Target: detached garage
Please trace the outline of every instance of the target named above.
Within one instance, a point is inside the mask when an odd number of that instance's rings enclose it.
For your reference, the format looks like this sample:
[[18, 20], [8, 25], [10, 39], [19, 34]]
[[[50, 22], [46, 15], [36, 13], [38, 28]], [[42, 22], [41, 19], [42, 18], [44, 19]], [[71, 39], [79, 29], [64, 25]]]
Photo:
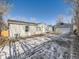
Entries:
[[68, 23], [61, 23], [57, 24], [53, 27], [55, 27], [55, 32], [61, 34], [69, 33], [71, 30], [72, 25]]

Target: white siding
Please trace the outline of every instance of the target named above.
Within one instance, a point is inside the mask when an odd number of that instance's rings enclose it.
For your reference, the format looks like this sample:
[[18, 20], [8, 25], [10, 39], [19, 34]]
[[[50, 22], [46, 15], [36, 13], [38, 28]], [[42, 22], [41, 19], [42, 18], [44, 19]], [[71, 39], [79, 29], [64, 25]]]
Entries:
[[15, 24], [11, 24], [9, 25], [10, 37], [15, 37], [15, 34], [18, 34], [18, 36], [25, 37], [28, 35], [28, 32], [25, 32], [25, 26], [27, 25], [19, 25]]
[[34, 35], [36, 32], [36, 26], [29, 26], [29, 33], [30, 35]]
[[41, 33], [46, 33], [47, 25], [43, 24], [40, 24], [37, 26], [41, 28], [41, 32], [40, 30]]
[[[25, 37], [37, 34], [42, 34], [47, 32], [51, 32], [52, 31], [52, 27], [50, 27], [44, 24], [34, 25], [29, 25], [31, 24], [26, 25], [25, 23], [25, 25], [15, 24], [10, 24], [9, 27], [10, 37], [16, 37], [16, 35], [17, 33], [19, 37]], [[25, 26], [28, 26], [29, 27], [27, 33], [25, 30]]]
[[70, 28], [56, 28], [56, 33], [64, 34], [70, 32]]

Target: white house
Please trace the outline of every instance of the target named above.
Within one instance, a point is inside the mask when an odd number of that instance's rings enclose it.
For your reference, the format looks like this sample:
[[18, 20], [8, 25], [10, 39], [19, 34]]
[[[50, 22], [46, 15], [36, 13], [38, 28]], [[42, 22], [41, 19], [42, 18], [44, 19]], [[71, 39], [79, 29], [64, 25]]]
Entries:
[[71, 32], [71, 29], [72, 25], [68, 23], [59, 23], [54, 26], [55, 30], [56, 33], [63, 34]]
[[[10, 37], [14, 37], [19, 36], [24, 37], [32, 35], [36, 30], [37, 24], [35, 23], [26, 22], [22, 21], [10, 20], [8, 20], [9, 29]], [[30, 30], [30, 28], [31, 28], [31, 29]]]
[[49, 26], [45, 24], [37, 23], [28, 22], [20, 21], [12, 20], [8, 20], [9, 29], [9, 33], [10, 37], [25, 37], [37, 34], [42, 34], [47, 32], [51, 32], [52, 30], [52, 26]]

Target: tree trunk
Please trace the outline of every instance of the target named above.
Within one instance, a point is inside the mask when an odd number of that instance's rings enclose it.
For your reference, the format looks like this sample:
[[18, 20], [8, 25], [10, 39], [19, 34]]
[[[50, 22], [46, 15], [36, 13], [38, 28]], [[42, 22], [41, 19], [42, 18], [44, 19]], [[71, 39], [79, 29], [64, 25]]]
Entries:
[[79, 59], [79, 37], [78, 36], [72, 41], [74, 42], [73, 45], [73, 54], [72, 59]]
[[2, 26], [3, 22], [2, 18], [2, 14], [0, 12], [0, 35], [1, 37]]

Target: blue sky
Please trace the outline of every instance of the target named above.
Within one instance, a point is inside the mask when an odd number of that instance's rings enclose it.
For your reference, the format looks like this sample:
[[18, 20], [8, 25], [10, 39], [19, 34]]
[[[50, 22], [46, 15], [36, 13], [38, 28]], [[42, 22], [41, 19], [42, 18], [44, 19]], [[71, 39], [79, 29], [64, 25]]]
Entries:
[[64, 18], [68, 19], [67, 20], [71, 18], [71, 15], [69, 13], [70, 8], [66, 3], [65, 5], [64, 0], [14, 0], [13, 2], [12, 0], [13, 6], [10, 12], [7, 17], [8, 18], [13, 18], [17, 20], [19, 20], [17, 19], [22, 17], [25, 21], [33, 21], [45, 23], [50, 24], [55, 24], [56, 20], [58, 15], [64, 15]]

